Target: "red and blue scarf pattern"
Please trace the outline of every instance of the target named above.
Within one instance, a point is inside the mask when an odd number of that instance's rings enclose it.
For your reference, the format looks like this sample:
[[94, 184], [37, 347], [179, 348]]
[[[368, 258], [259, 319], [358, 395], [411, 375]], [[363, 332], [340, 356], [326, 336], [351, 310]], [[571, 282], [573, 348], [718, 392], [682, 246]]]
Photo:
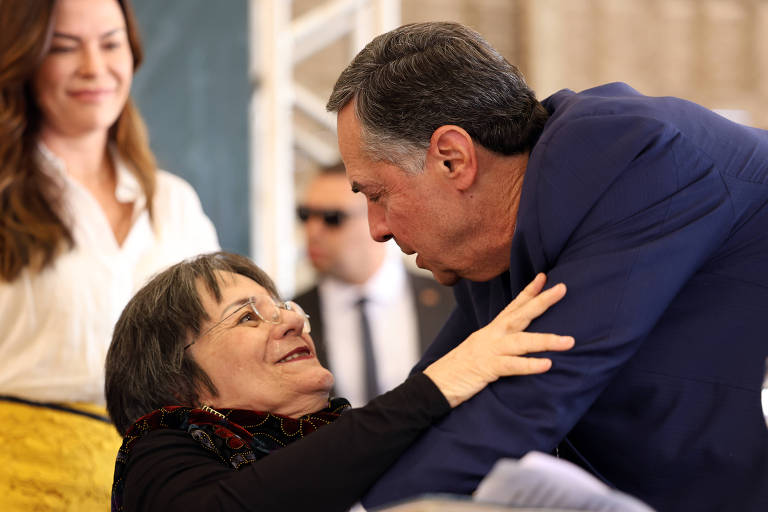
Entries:
[[150, 432], [161, 429], [173, 429], [185, 431], [207, 451], [215, 454], [223, 464], [235, 470], [261, 459], [270, 453], [295, 441], [336, 420], [344, 410], [350, 406], [349, 402], [341, 397], [329, 400], [328, 407], [297, 419], [266, 413], [235, 409], [226, 409], [218, 411], [178, 406], [167, 406], [154, 411], [137, 420], [126, 434], [116, 459], [111, 501], [112, 512], [123, 511], [123, 498], [126, 466], [133, 445]]

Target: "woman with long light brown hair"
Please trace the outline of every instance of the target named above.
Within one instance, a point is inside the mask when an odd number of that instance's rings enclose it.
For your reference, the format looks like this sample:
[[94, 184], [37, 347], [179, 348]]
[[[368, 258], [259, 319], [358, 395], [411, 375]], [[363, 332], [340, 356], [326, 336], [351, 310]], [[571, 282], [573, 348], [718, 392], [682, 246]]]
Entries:
[[130, 0], [0, 0], [0, 362], [0, 510], [104, 510], [107, 505], [115, 452], [120, 443], [104, 416], [104, 361], [113, 326], [125, 303], [150, 275], [183, 258], [219, 248], [215, 232], [191, 186], [179, 178], [156, 168], [143, 123], [129, 96], [132, 77], [143, 56]]

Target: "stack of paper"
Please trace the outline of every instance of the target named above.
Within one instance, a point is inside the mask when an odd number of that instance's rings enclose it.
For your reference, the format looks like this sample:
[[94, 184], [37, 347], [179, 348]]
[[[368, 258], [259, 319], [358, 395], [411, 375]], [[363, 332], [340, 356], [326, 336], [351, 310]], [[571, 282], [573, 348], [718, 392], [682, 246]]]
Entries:
[[538, 452], [532, 452], [519, 459], [500, 459], [478, 487], [473, 497], [445, 495], [426, 496], [376, 510], [380, 512], [511, 512], [654, 512], [651, 508], [635, 498], [607, 486], [579, 467], [569, 462]]
[[530, 452], [519, 460], [507, 459], [499, 460], [488, 475], [483, 480], [475, 492], [474, 500], [517, 507], [548, 507], [552, 509], [573, 510], [596, 512], [652, 512], [651, 508], [637, 499], [609, 487], [579, 467], [567, 461], [537, 452]]

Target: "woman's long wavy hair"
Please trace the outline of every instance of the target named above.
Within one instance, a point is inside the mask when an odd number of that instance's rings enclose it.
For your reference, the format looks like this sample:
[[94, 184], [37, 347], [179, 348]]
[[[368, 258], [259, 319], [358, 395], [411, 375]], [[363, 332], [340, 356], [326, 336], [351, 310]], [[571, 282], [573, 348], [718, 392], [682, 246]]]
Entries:
[[[55, 0], [0, 0], [0, 281], [12, 281], [27, 267], [34, 271], [39, 271], [52, 263], [58, 254], [75, 246], [71, 228], [60, 207], [61, 193], [55, 180], [42, 171], [37, 155], [37, 142], [41, 121], [41, 113], [35, 102], [30, 82], [49, 50], [53, 29]], [[156, 162], [149, 146], [146, 127], [130, 97], [109, 132], [108, 139], [136, 176], [144, 191], [150, 213], [155, 184]], [[135, 71], [142, 60], [142, 50], [136, 20], [129, 0], [117, 0], [123, 12]]]

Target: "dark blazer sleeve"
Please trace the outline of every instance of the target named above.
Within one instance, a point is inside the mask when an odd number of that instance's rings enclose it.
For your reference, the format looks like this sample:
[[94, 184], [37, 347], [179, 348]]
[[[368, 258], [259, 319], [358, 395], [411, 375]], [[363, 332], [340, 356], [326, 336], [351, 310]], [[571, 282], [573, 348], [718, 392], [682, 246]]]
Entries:
[[455, 302], [451, 288], [441, 285], [431, 278], [417, 275], [411, 272], [407, 272], [413, 294], [413, 298], [416, 309], [420, 349], [420, 354], [424, 353], [430, 343], [434, 340], [455, 306]]
[[[723, 243], [733, 226], [734, 210], [728, 190], [709, 157], [672, 127], [644, 118], [609, 115], [602, 119], [588, 118], [572, 120], [557, 137], [536, 145], [537, 166], [528, 170], [513, 248], [511, 276], [525, 276], [514, 285], [520, 286], [538, 270], [547, 270], [549, 283], [565, 282], [569, 288], [566, 298], [531, 324], [528, 330], [574, 335], [577, 347], [563, 354], [551, 354], [554, 368], [547, 374], [501, 379], [458, 408], [427, 432], [377, 483], [362, 502], [369, 507], [428, 492], [471, 493], [499, 457], [518, 457], [533, 449], [551, 453], [635, 353], [690, 278]], [[469, 331], [487, 323], [504, 303], [489, 304], [488, 283], [462, 283], [456, 289], [461, 314], [455, 313], [418, 368], [454, 347]], [[593, 429], [611, 428], [618, 414], [609, 412], [591, 424]], [[620, 433], [633, 440], [645, 434], [639, 430]], [[620, 414], [636, 415], [629, 407]]]
[[324, 321], [320, 301], [319, 288], [315, 286], [292, 299], [300, 305], [309, 316], [310, 324], [312, 327], [311, 334], [317, 354], [316, 355], [322, 366], [329, 368], [328, 358], [324, 336]]
[[450, 408], [444, 397], [428, 377], [420, 373], [412, 376], [403, 384], [359, 409], [348, 410], [334, 423], [238, 471], [233, 471], [182, 431], [160, 430], [148, 434], [135, 445], [128, 462], [125, 489], [125, 510], [130, 511], [278, 511], [282, 512], [304, 510], [345, 511], [356, 502], [371, 484], [428, 425], [448, 412]]

